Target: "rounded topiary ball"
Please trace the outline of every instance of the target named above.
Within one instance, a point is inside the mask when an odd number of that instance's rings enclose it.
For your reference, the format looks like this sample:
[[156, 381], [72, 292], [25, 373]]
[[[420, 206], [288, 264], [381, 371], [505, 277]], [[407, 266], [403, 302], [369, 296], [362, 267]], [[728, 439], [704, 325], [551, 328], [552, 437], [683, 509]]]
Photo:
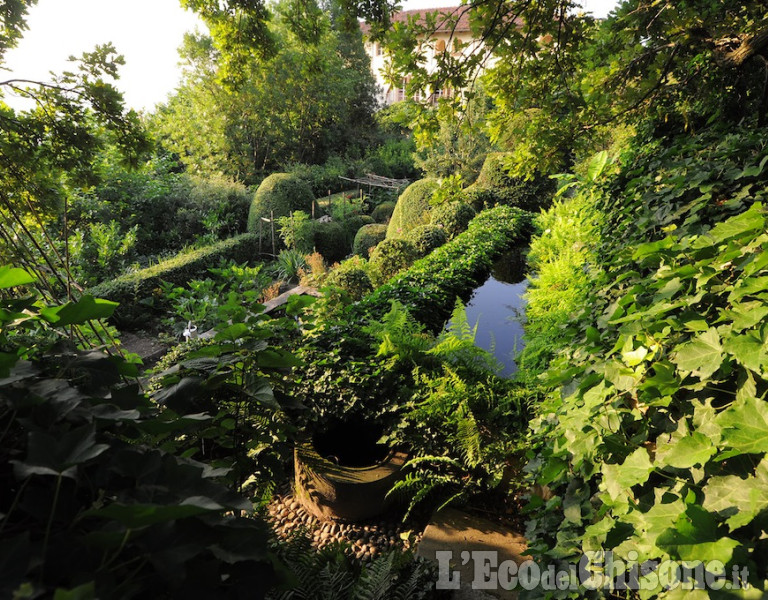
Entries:
[[475, 210], [468, 204], [458, 201], [448, 202], [437, 207], [432, 211], [431, 218], [431, 224], [442, 228], [446, 235], [447, 239], [452, 239], [467, 229], [469, 222], [473, 219], [476, 214]]
[[367, 265], [364, 259], [356, 256], [343, 262], [329, 273], [325, 280], [325, 284], [343, 289], [355, 301], [362, 299], [364, 296], [373, 291], [373, 287], [367, 271]]
[[433, 179], [422, 179], [408, 186], [399, 198], [391, 217], [387, 232], [387, 238], [400, 238], [416, 226], [429, 223], [431, 206], [429, 201], [438, 185], [437, 181]]
[[[295, 211], [303, 211], [311, 214], [314, 196], [308, 184], [302, 179], [290, 173], [277, 173], [267, 177], [258, 188], [251, 204], [248, 219], [248, 232], [259, 233], [259, 222], [262, 217], [269, 219], [273, 214], [275, 218], [289, 215]], [[271, 230], [269, 223], [264, 223], [263, 231]]]
[[408, 268], [418, 257], [418, 253], [412, 243], [404, 239], [395, 238], [382, 241], [371, 253], [369, 264], [369, 275], [374, 285], [379, 286], [401, 271]]
[[369, 224], [361, 227], [357, 232], [354, 239], [353, 248], [353, 253], [368, 259], [370, 249], [378, 245], [381, 241], [385, 239], [387, 230], [387, 226], [382, 224]]
[[386, 201], [377, 206], [372, 212], [371, 215], [376, 223], [387, 223], [390, 219], [396, 206], [396, 202], [392, 201]]
[[339, 222], [332, 221], [330, 222], [318, 222], [316, 225], [314, 238], [315, 248], [329, 264], [340, 261], [349, 254], [345, 229]]
[[413, 244], [420, 257], [425, 256], [434, 250], [447, 242], [447, 236], [444, 228], [437, 225], [430, 225], [419, 226], [411, 230], [404, 238]]

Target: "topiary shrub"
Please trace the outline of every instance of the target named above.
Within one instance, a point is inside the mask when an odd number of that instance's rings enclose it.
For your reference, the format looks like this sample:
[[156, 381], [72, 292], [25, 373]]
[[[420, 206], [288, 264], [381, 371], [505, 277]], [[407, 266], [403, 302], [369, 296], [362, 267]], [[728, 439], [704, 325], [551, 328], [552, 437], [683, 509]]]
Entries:
[[387, 232], [387, 238], [400, 238], [416, 226], [429, 223], [429, 216], [431, 208], [430, 201], [433, 193], [438, 186], [437, 180], [431, 179], [422, 179], [408, 186], [399, 198], [391, 217]]
[[433, 250], [441, 246], [446, 243], [448, 239], [443, 227], [431, 224], [416, 227], [409, 232], [404, 239], [412, 243], [420, 257], [426, 256]]
[[452, 239], [467, 229], [470, 222], [476, 215], [476, 211], [470, 205], [457, 201], [446, 203], [437, 207], [432, 211], [431, 218], [431, 224], [438, 227], [442, 228], [448, 240]]
[[340, 261], [349, 254], [349, 247], [345, 230], [341, 223], [332, 221], [330, 222], [316, 223], [315, 234], [314, 238], [315, 248], [329, 264]]
[[373, 291], [372, 283], [368, 273], [368, 265], [364, 258], [357, 256], [344, 261], [329, 273], [324, 282], [326, 285], [340, 288], [346, 292], [352, 300], [357, 301]]
[[352, 248], [356, 234], [363, 226], [374, 223], [374, 221], [369, 215], [354, 215], [342, 220], [336, 220], [343, 226], [345, 233], [345, 243], [347, 248]]
[[370, 249], [378, 245], [381, 241], [385, 239], [387, 231], [387, 226], [382, 224], [369, 224], [361, 227], [355, 236], [353, 246], [353, 253], [368, 259]]
[[487, 157], [476, 182], [465, 190], [467, 199], [477, 211], [497, 205], [504, 205], [518, 207], [528, 211], [537, 212], [542, 208], [548, 207], [556, 190], [556, 185], [555, 181], [540, 173], [535, 173], [531, 179], [526, 179], [510, 176], [505, 166], [506, 153], [491, 153]]
[[408, 268], [418, 257], [418, 253], [412, 243], [404, 239], [396, 238], [392, 239], [386, 239], [379, 243], [370, 255], [369, 270], [369, 275], [373, 284], [378, 287], [403, 270]]
[[[314, 196], [310, 187], [304, 180], [293, 174], [287, 173], [277, 173], [267, 177], [258, 188], [251, 204], [248, 219], [248, 231], [258, 234], [260, 218], [269, 218], [273, 213], [275, 218], [289, 215], [294, 211], [303, 211], [311, 214]], [[265, 230], [269, 230], [269, 226], [265, 223]]]
[[379, 205], [372, 211], [371, 215], [375, 222], [380, 223], [385, 223], [389, 222], [395, 208], [397, 202], [390, 201], [386, 201]]

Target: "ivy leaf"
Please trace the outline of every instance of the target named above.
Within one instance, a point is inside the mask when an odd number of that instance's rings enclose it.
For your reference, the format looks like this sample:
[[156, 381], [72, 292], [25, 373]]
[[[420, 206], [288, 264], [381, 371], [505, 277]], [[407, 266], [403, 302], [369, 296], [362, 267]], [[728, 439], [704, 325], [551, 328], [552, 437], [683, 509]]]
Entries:
[[725, 447], [734, 449], [743, 454], [756, 454], [768, 451], [768, 406], [765, 401], [753, 397], [736, 401], [716, 417], [716, 421], [722, 429], [722, 443]]
[[757, 373], [761, 373], [761, 357], [762, 343], [752, 332], [741, 335], [734, 335], [725, 339], [725, 350], [737, 360], [742, 365], [748, 369]]
[[659, 466], [670, 466], [674, 468], [684, 469], [688, 469], [698, 464], [703, 466], [716, 453], [716, 449], [710, 438], [700, 432], [695, 432], [678, 439], [675, 443], [664, 446], [658, 446], [656, 457], [656, 464]]
[[677, 347], [677, 353], [672, 360], [680, 370], [690, 372], [702, 379], [707, 379], [715, 373], [723, 362], [723, 350], [718, 332], [715, 328], [711, 328], [696, 337], [693, 341], [685, 343]]
[[[763, 231], [765, 224], [765, 220], [762, 214], [759, 212], [762, 207], [761, 203], [755, 203], [749, 210], [739, 215], [730, 218], [725, 221], [718, 224], [705, 234], [715, 242], [721, 242], [751, 231]], [[693, 247], [698, 247], [695, 243]]]
[[728, 517], [726, 521], [731, 531], [748, 524], [761, 512], [768, 507], [768, 462], [764, 458], [757, 467], [755, 476], [750, 476], [745, 479], [736, 476], [712, 477], [704, 489], [704, 501], [702, 505], [705, 510], [718, 514], [722, 517]]
[[736, 540], [726, 537], [721, 537], [717, 530], [717, 521], [714, 515], [698, 506], [692, 504], [687, 507], [685, 512], [675, 521], [674, 526], [664, 531], [657, 540], [657, 546], [675, 558], [699, 562], [707, 562], [713, 560], [718, 560], [726, 564], [730, 561], [734, 550], [740, 544]]
[[603, 484], [612, 500], [616, 499], [627, 489], [634, 485], [646, 482], [650, 474], [654, 468], [650, 461], [648, 453], [644, 448], [639, 448], [626, 458], [623, 464], [619, 465], [604, 464], [602, 468], [603, 478]]
[[734, 303], [731, 309], [723, 313], [724, 317], [733, 319], [733, 330], [738, 331], [754, 327], [768, 316], [768, 305], [760, 301], [752, 301], [744, 303]]

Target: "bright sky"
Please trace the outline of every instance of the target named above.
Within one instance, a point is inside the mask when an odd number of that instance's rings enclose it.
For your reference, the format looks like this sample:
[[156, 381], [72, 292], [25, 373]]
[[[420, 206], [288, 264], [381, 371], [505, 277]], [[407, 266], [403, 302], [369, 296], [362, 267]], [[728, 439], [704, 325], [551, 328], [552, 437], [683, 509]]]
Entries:
[[[5, 57], [10, 73], [0, 73], [2, 80], [14, 77], [37, 80], [47, 80], [49, 71], [59, 72], [67, 67], [67, 57], [93, 50], [95, 45], [111, 41], [127, 62], [120, 70], [120, 79], [116, 84], [124, 93], [127, 105], [137, 109], [151, 110], [155, 104], [163, 102], [179, 82], [178, 50], [185, 32], [204, 27], [193, 13], [184, 11], [177, 0], [40, 0], [30, 11], [28, 21], [29, 28], [19, 46]], [[605, 16], [617, 4], [619, 0], [582, 0], [583, 8], [599, 17]], [[403, 0], [404, 9], [420, 8], [458, 4], [455, 0]], [[20, 105], [10, 97], [5, 100], [14, 107]]]

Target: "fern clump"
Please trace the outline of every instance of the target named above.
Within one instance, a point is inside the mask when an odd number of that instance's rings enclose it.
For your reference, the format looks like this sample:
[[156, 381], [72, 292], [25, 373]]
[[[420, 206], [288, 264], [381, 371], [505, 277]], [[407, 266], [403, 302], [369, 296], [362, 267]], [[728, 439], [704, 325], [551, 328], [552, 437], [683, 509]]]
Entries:
[[318, 550], [312, 547], [308, 536], [298, 535], [277, 546], [276, 554], [292, 575], [288, 589], [274, 590], [267, 596], [267, 600], [293, 600], [302, 598], [316, 600], [424, 600], [434, 597], [434, 583], [437, 579], [436, 566], [422, 559], [416, 559], [412, 552], [390, 551], [367, 563], [360, 564], [351, 560], [350, 544], [335, 543]]

